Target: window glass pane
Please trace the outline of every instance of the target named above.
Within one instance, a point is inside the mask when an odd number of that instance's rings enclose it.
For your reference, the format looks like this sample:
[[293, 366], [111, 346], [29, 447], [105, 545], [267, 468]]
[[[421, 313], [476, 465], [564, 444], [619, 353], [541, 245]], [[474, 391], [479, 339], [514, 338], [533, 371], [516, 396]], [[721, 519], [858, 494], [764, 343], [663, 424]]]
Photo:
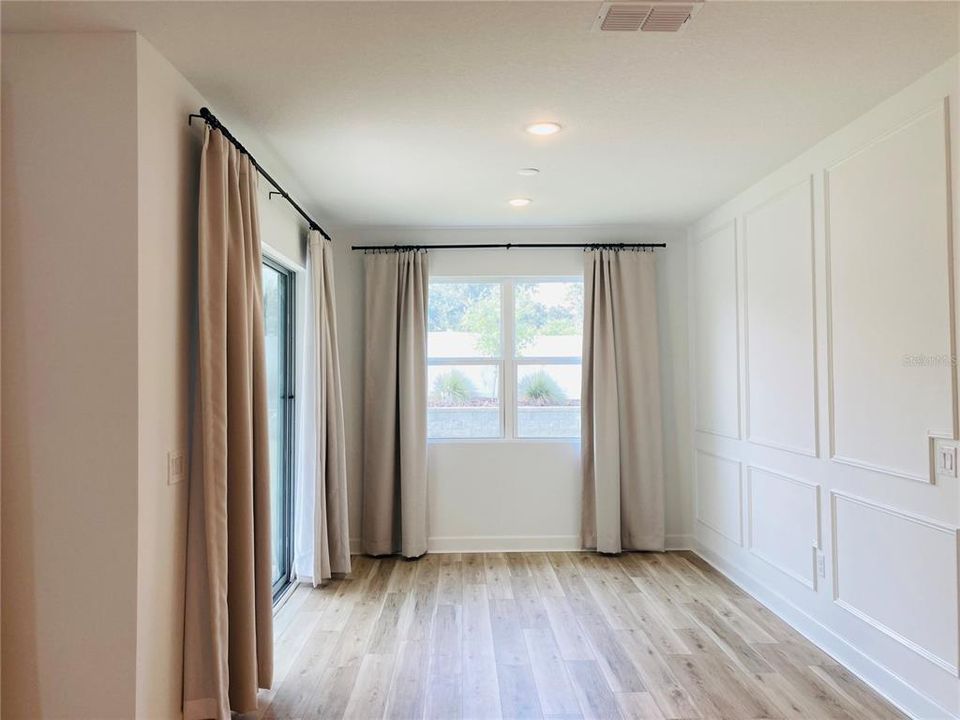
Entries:
[[432, 358], [474, 358], [499, 356], [501, 344], [500, 284], [476, 282], [432, 282], [429, 288], [428, 317], [428, 355]]
[[501, 436], [499, 389], [499, 365], [429, 365], [428, 370], [428, 438], [495, 438]]
[[581, 363], [566, 364], [542, 364], [532, 365], [520, 364], [517, 368], [517, 437], [580, 438]]
[[285, 463], [289, 445], [286, 435], [289, 430], [286, 419], [287, 387], [287, 325], [286, 320], [287, 276], [265, 263], [262, 274], [263, 287], [265, 346], [270, 474], [271, 537], [272, 579], [274, 585], [282, 584], [288, 572], [286, 534], [288, 530], [287, 524], [285, 487], [286, 481]]
[[519, 282], [515, 283], [516, 355], [522, 357], [580, 357], [582, 351], [583, 281], [546, 281], [542, 282]]

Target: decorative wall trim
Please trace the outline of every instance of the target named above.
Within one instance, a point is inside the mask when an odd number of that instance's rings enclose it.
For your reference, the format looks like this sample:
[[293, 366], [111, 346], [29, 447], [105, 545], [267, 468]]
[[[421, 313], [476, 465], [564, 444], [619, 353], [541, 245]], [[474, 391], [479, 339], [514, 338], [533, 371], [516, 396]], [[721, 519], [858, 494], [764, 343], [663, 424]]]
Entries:
[[[946, 122], [947, 116], [949, 96], [944, 96], [905, 118], [898, 124], [879, 133], [872, 138], [862, 143], [855, 148], [838, 159], [825, 165], [825, 171], [830, 172], [905, 129], [925, 118], [932, 113], [941, 112]], [[945, 132], [948, 132], [949, 125], [945, 124]]]
[[[955, 358], [960, 335], [960, 262], [954, 242], [957, 236], [957, 57], [718, 206], [693, 223], [687, 236], [692, 240], [735, 215], [751, 225], [740, 236], [747, 259], [740, 272], [752, 293], [742, 310], [754, 343], [742, 351], [757, 350], [760, 300], [754, 284], [773, 258], [756, 258], [761, 219], [765, 233], [788, 216], [801, 221], [802, 190], [796, 189], [783, 213], [772, 209], [745, 220], [745, 213], [779, 189], [812, 175], [817, 352], [819, 456], [815, 462], [783, 448], [764, 449], [766, 439], [813, 445], [792, 422], [768, 426], [759, 410], [775, 411], [760, 396], [746, 397], [743, 429], [744, 443], [720, 442], [694, 433], [691, 460], [696, 468], [696, 444], [741, 458], [747, 467], [755, 460], [820, 483], [820, 549], [835, 559], [826, 578], [815, 577], [820, 593], [809, 593], [696, 523], [696, 552], [913, 718], [960, 718], [956, 677], [848, 610], [835, 607], [831, 577], [841, 597], [960, 666], [954, 643], [953, 613], [960, 594], [954, 587], [954, 550], [959, 540], [846, 503], [838, 506], [839, 533], [831, 543], [833, 490], [853, 491], [960, 525], [948, 508], [955, 504], [955, 483], [938, 480], [933, 487], [918, 476], [928, 472], [912, 440], [924, 441], [925, 429], [960, 439], [958, 366], [936, 375], [939, 394], [911, 404], [931, 411], [913, 414], [910, 455], [889, 416], [857, 419], [851, 400], [870, 390], [853, 361], [863, 356], [846, 353], [857, 319], [879, 317], [865, 301], [877, 289], [865, 284], [845, 285], [840, 272], [856, 271], [858, 253], [871, 254], [871, 245], [855, 236], [857, 210], [868, 208], [870, 200], [897, 204], [902, 192], [910, 192], [910, 208], [918, 219], [927, 219], [937, 235], [924, 235], [923, 271], [937, 284], [926, 288], [924, 304], [936, 315], [937, 325], [927, 322], [910, 337], [930, 338], [938, 354], [950, 333], [950, 352]], [[793, 571], [808, 575], [799, 540], [813, 531], [812, 520], [792, 524], [789, 555], [764, 509], [813, 502], [806, 491], [776, 484], [766, 497], [768, 479], [755, 473], [752, 504], [753, 543]], [[923, 151], [913, 168], [935, 171], [932, 199], [896, 182], [893, 162], [913, 158], [912, 150]], [[836, 166], [917, 118], [918, 112], [927, 119], [841, 169]], [[899, 539], [898, 567], [885, 567], [883, 558], [869, 562], [873, 546], [895, 549]], [[758, 358], [754, 351], [742, 382], [758, 391]], [[866, 368], [870, 377], [908, 378], [902, 368]], [[893, 182], [884, 189], [865, 165], [875, 162]], [[903, 385], [888, 388], [876, 387], [884, 397], [905, 397]], [[947, 138], [947, 190], [944, 194], [942, 136]], [[896, 264], [877, 262], [883, 277], [895, 277]], [[911, 583], [935, 589], [936, 596], [917, 595]], [[718, 523], [732, 532], [732, 506]], [[952, 213], [943, 243], [942, 212]], [[878, 339], [869, 346], [877, 351], [892, 349]], [[798, 290], [787, 307], [800, 311]], [[942, 323], [944, 312], [949, 287], [950, 318]], [[948, 112], [939, 112], [943, 96], [949, 96]], [[724, 395], [725, 412], [731, 412], [732, 399]], [[703, 504], [708, 518], [711, 507], [709, 495]], [[701, 354], [701, 362], [712, 363], [708, 352]], [[842, 563], [836, 583], [837, 554]]]
[[[873, 463], [863, 459], [839, 455], [836, 449], [836, 417], [835, 396], [834, 337], [833, 276], [831, 246], [830, 174], [842, 165], [935, 112], [941, 113], [946, 137], [946, 210], [948, 214], [947, 231], [947, 265], [950, 269], [948, 282], [949, 294], [948, 301], [950, 310], [949, 345], [953, 357], [957, 357], [957, 342], [955, 312], [955, 282], [953, 268], [953, 242], [950, 145], [948, 96], [944, 96], [935, 103], [914, 114], [898, 125], [881, 133], [822, 169], [823, 188], [826, 309], [827, 331], [827, 378], [828, 446], [829, 459], [833, 462], [903, 479], [925, 483], [933, 483], [932, 474], [920, 475], [900, 469]], [[940, 436], [944, 434], [952, 436], [960, 431], [960, 417], [958, 413], [958, 369], [955, 363], [951, 373], [952, 392], [951, 413], [953, 426], [947, 434], [940, 430], [929, 431], [929, 435]]]
[[[955, 196], [953, 151], [952, 144], [958, 141], [951, 137], [951, 120], [950, 95], [942, 97], [942, 117], [945, 142], [947, 198], [946, 206], [947, 216], [946, 228], [947, 232], [947, 257], [949, 269], [948, 282], [950, 313], [949, 343], [951, 358], [958, 358], [956, 264], [955, 233], [954, 224], [955, 220], [954, 211]], [[955, 361], [952, 365], [951, 380], [952, 415], [953, 423], [951, 438], [960, 438], [960, 369]], [[933, 463], [931, 463], [931, 475], [933, 471]]]
[[[746, 464], [747, 486], [747, 548], [749, 552], [771, 566], [809, 589], [817, 591], [816, 552], [822, 548], [821, 495], [821, 484], [808, 481], [781, 473], [759, 465]], [[814, 511], [815, 533], [810, 544], [811, 580], [796, 574], [793, 570], [786, 568], [767, 556], [754, 546], [753, 539], [753, 530], [754, 508], [753, 493], [754, 481], [753, 474], [754, 470], [770, 475], [784, 481], [814, 490]]]
[[702, 519], [700, 512], [700, 489], [699, 467], [695, 457], [694, 470], [694, 476], [696, 496], [695, 518], [698, 523], [739, 546], [743, 547], [743, 465], [740, 460], [696, 448], [695, 451], [696, 455], [708, 456], [737, 466], [737, 505], [738, 513], [737, 520], [739, 537], [734, 538]]
[[[812, 173], [800, 180], [774, 193], [744, 212], [741, 232], [742, 236], [743, 272], [742, 286], [743, 300], [743, 365], [745, 402], [744, 407], [745, 436], [748, 441], [757, 445], [810, 457], [819, 457], [820, 450], [819, 374], [818, 365], [819, 344], [817, 330], [815, 221], [814, 185]], [[813, 359], [813, 448], [806, 448], [770, 441], [754, 434], [751, 423], [749, 344], [749, 281], [747, 220], [751, 215], [799, 187], [808, 186], [807, 200], [810, 219], [809, 251], [811, 264], [810, 275], [812, 318], [811, 334]]]
[[912, 718], [948, 718], [960, 720], [960, 716], [954, 715], [897, 674], [864, 653], [840, 635], [798, 607], [788, 599], [756, 579], [752, 574], [698, 542], [694, 552], [815, 645], [847, 668], [875, 691]]
[[[776, 450], [795, 454], [806, 457], [819, 458], [819, 449], [803, 448], [764, 440], [755, 436], [748, 436], [747, 439], [751, 444]], [[819, 445], [819, 439], [814, 443]]]
[[[911, 473], [886, 466], [868, 463], [857, 459], [831, 453], [830, 460], [835, 463], [840, 464], [907, 480], [925, 483], [931, 483], [930, 477]], [[831, 432], [831, 447], [833, 447], [833, 436]]]
[[[736, 379], [736, 433], [732, 434], [703, 426], [701, 422], [697, 387], [692, 393], [694, 404], [694, 430], [697, 432], [734, 440], [742, 440], [742, 385], [740, 376], [742, 364], [741, 347], [742, 325], [740, 314], [740, 280], [738, 220], [734, 217], [695, 237], [692, 244], [695, 252], [699, 250], [698, 246], [706, 239], [726, 230], [732, 226], [734, 239], [733, 248], [735, 317], [736, 325], [736, 362], [737, 368]], [[696, 318], [691, 328], [694, 339], [693, 357], [697, 374], [699, 373], [699, 338], [696, 336]]]
[[694, 428], [697, 433], [733, 440], [739, 440], [742, 439], [735, 435], [714, 430], [703, 428], [698, 426]]
[[[861, 497], [833, 489], [830, 494], [831, 530], [832, 540], [833, 602], [838, 606], [927, 660], [948, 672], [955, 677], [960, 677], [960, 668], [956, 662], [939, 656], [916, 642], [906, 637], [865, 611], [845, 601], [840, 594], [840, 577], [838, 563], [837, 518], [837, 501], [842, 500], [916, 524], [952, 537], [955, 551], [954, 558], [954, 567], [958, 563], [957, 543], [960, 538], [960, 529], [939, 522]], [[960, 597], [960, 583], [954, 585], [954, 597]], [[960, 626], [960, 606], [957, 606], [958, 626]]]

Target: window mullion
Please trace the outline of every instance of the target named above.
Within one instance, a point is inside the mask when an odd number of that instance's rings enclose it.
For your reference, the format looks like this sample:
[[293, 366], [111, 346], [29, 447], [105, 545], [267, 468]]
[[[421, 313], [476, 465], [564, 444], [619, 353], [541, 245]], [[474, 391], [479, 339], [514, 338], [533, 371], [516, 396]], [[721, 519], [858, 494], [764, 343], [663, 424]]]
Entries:
[[481, 366], [494, 365], [498, 364], [499, 360], [498, 356], [491, 356], [489, 357], [428, 357], [427, 364], [433, 366], [451, 366], [474, 365]]
[[523, 356], [515, 358], [518, 365], [576, 365], [582, 363], [582, 358], [579, 356]]

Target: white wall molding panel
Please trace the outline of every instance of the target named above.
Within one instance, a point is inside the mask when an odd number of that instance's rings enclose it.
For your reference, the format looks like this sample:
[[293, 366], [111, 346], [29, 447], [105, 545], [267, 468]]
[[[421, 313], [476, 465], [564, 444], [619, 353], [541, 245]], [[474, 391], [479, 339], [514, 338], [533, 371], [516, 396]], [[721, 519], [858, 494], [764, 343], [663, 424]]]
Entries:
[[[952, 435], [954, 427], [953, 380], [954, 337], [951, 325], [950, 218], [945, 98], [941, 98], [929, 108], [826, 169], [824, 177], [827, 249], [831, 427], [831, 455], [834, 460], [914, 480], [929, 481], [929, 435]], [[879, 201], [890, 193], [889, 202]], [[884, 412], [894, 406], [898, 412]]]
[[741, 463], [737, 460], [698, 450], [695, 468], [697, 505], [696, 510], [696, 518], [699, 523], [738, 545], [743, 544], [742, 495], [742, 472]]
[[[842, 492], [834, 491], [830, 494], [833, 543], [833, 599], [836, 604], [953, 675], [958, 677], [958, 573], [957, 528]], [[919, 596], [919, 588], [932, 589]], [[870, 537], [870, 543], [861, 542], [864, 537]]]
[[960, 265], [955, 246], [958, 204], [960, 56], [956, 57], [925, 75], [689, 227], [691, 462], [695, 471], [695, 550], [915, 718], [960, 718], [960, 480], [936, 471], [935, 442], [958, 443], [957, 339]]
[[693, 282], [696, 289], [694, 316], [696, 387], [696, 431], [735, 439], [740, 437], [739, 333], [736, 219], [730, 221], [704, 234], [693, 242]]
[[814, 277], [812, 180], [808, 177], [801, 182], [781, 191], [746, 213], [743, 224], [745, 312], [744, 325], [747, 398], [746, 409], [747, 437], [751, 442], [813, 456], [818, 454], [816, 347]]
[[748, 549], [755, 555], [811, 590], [817, 589], [817, 554], [821, 547], [820, 488], [817, 484], [752, 465], [747, 467]]

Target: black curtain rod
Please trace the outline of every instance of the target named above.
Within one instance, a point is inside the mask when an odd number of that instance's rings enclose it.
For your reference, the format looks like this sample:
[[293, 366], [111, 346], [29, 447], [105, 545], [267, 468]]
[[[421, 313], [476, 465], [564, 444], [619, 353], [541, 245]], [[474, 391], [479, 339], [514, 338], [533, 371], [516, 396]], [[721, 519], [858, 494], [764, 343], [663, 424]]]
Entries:
[[629, 249], [638, 248], [642, 249], [665, 248], [667, 243], [603, 243], [581, 244], [546, 243], [522, 243], [518, 244], [510, 243], [499, 244], [487, 243], [479, 243], [477, 244], [449, 244], [427, 245], [354, 245], [351, 249], [365, 251], [388, 250], [398, 251], [403, 250], [461, 249], [489, 249], [493, 248], [508, 249], [551, 248], [563, 248], [572, 249], [576, 248], [589, 249]]
[[316, 230], [328, 241], [333, 238], [314, 220], [307, 213], [264, 169], [246, 149], [230, 132], [208, 108], [202, 107], [197, 114], [189, 114], [187, 123], [192, 125], [192, 118], [200, 118], [209, 126], [220, 131], [241, 153], [246, 154], [257, 171], [276, 189], [276, 193], [270, 192], [270, 198], [274, 194], [278, 194], [286, 200], [307, 222], [311, 230]]

